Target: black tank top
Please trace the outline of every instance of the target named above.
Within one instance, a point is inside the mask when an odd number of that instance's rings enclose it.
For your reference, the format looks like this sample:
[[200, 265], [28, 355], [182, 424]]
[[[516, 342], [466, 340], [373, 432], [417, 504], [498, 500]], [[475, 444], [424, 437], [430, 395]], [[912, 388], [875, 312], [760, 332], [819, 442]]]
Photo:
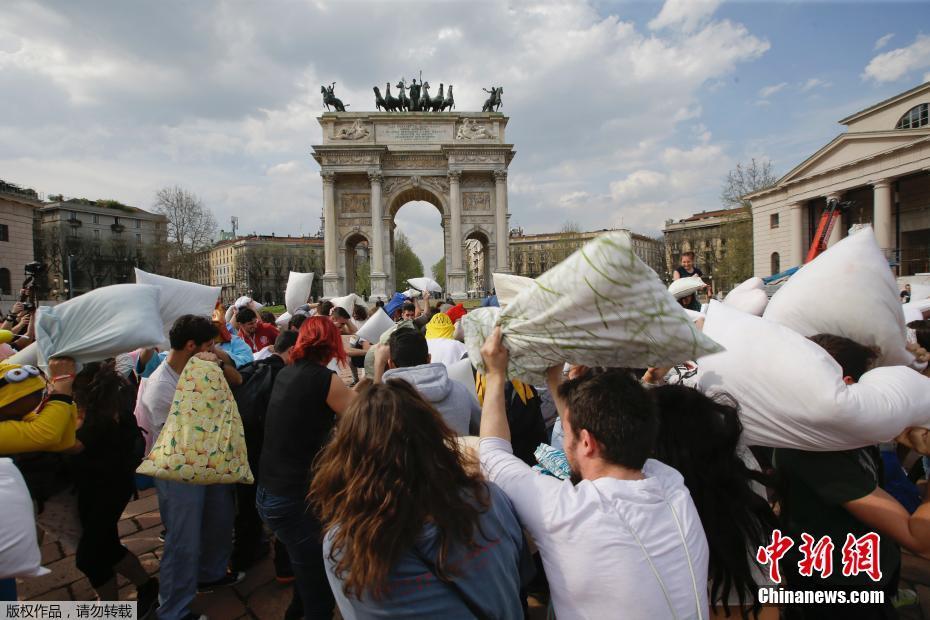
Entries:
[[283, 368], [277, 375], [267, 409], [265, 425], [265, 433], [259, 471], [259, 484], [272, 494], [287, 497], [306, 497], [311, 479], [310, 468], [313, 460], [328, 440], [335, 423], [335, 414], [326, 401], [334, 372], [324, 367], [307, 361], [301, 361]]

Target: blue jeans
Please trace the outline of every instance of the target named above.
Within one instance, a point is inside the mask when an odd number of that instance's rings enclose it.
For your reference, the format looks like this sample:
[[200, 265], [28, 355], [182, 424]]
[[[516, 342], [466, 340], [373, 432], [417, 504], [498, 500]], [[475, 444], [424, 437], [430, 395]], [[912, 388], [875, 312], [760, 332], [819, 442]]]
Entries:
[[191, 612], [189, 606], [196, 596], [198, 582], [216, 581], [226, 575], [232, 547], [233, 524], [235, 516], [234, 485], [197, 485], [155, 479], [161, 518], [167, 531], [160, 566], [160, 587], [158, 615], [160, 620], [178, 620]]
[[321, 527], [302, 497], [283, 497], [270, 494], [260, 485], [256, 495], [256, 504], [259, 515], [287, 549], [295, 578], [295, 593], [303, 608], [305, 618], [313, 620], [331, 620], [335, 603], [326, 574], [323, 559]]

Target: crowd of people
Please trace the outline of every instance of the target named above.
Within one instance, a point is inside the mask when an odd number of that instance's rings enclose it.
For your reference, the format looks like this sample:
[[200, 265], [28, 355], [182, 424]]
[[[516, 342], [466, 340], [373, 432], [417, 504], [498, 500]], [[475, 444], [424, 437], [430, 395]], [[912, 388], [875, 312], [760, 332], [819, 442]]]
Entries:
[[[337, 606], [343, 618], [527, 618], [529, 596], [549, 606], [552, 618], [893, 618], [905, 592], [899, 592], [901, 550], [930, 555], [930, 503], [915, 480], [926, 477], [919, 465], [905, 472], [908, 453], [925, 445], [902, 430], [901, 443], [832, 453], [747, 446], [741, 438], [740, 403], [731, 397], [706, 395], [690, 385], [680, 368], [594, 368], [554, 362], [541, 386], [507, 377], [509, 351], [498, 327], [481, 347], [481, 373], [463, 345], [463, 305], [422, 297], [346, 307], [327, 301], [303, 306], [281, 325], [249, 299], [208, 316], [183, 315], [171, 325], [168, 350], [144, 349], [78, 368], [71, 359], [53, 358], [44, 377], [35, 367], [0, 363], [0, 455], [15, 458], [39, 510], [65, 488], [76, 494], [80, 532], [75, 561], [101, 600], [117, 600], [117, 574], [136, 586], [139, 616], [175, 620], [197, 618], [195, 595], [236, 584], [270, 552], [279, 582], [294, 584], [286, 618], [331, 619]], [[195, 358], [218, 366], [237, 404], [254, 484], [198, 484], [136, 475], [136, 468], [171, 421], [184, 368]], [[835, 570], [824, 580], [799, 569], [799, 547], [784, 556], [780, 585], [760, 557], [776, 531], [799, 541], [880, 534], [880, 577]], [[120, 540], [118, 521], [137, 488], [155, 485], [165, 538], [157, 579]], [[884, 602], [868, 605], [765, 604], [758, 590], [774, 586], [807, 590], [884, 591]], [[810, 338], [838, 362], [846, 384], [853, 384], [875, 363], [875, 350], [837, 335], [821, 334]], [[30, 313], [17, 306], [2, 327], [13, 332], [7, 345], [19, 349], [34, 338]], [[359, 337], [360, 328], [380, 312], [394, 324], [372, 343]], [[911, 324], [921, 347], [930, 348], [930, 323]], [[701, 276], [689, 255], [674, 279]], [[0, 580], [0, 600], [15, 600], [15, 580]], [[693, 308], [698, 290], [687, 290], [678, 303]]]

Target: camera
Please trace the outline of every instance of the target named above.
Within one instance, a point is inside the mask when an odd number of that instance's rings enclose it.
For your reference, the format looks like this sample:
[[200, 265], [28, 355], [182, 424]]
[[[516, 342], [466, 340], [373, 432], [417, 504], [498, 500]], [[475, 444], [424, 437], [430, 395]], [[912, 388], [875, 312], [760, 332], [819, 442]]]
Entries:
[[45, 265], [39, 261], [35, 261], [24, 265], [24, 271], [25, 275], [35, 277], [42, 273], [45, 269]]

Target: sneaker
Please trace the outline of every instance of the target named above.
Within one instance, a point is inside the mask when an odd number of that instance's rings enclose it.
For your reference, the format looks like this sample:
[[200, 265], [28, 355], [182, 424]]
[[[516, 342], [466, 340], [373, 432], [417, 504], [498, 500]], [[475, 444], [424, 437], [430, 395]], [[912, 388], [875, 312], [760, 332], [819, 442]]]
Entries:
[[162, 529], [158, 536], [158, 540], [162, 543], [166, 542], [165, 541], [166, 533], [166, 529]]
[[154, 612], [158, 605], [159, 582], [157, 578], [152, 577], [146, 582], [137, 588], [137, 615], [140, 620], [146, 620], [150, 617], [154, 616]]
[[245, 579], [245, 571], [240, 571], [238, 572], [228, 572], [224, 577], [212, 582], [198, 583], [198, 593], [209, 593], [219, 588], [231, 586], [239, 583]]

